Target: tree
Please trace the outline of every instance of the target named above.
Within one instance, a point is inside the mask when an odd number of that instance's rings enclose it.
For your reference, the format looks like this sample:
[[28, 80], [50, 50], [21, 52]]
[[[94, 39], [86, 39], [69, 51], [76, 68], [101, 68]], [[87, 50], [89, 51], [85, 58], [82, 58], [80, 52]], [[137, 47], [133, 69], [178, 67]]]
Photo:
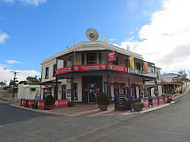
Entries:
[[25, 79], [24, 81], [20, 81], [19, 84], [22, 84], [27, 85], [28, 83]]
[[[9, 85], [10, 86], [12, 86], [14, 83], [14, 81], [12, 80], [10, 80]], [[20, 81], [16, 80], [15, 79], [15, 85], [13, 86], [18, 87], [18, 83], [16, 83]]]
[[39, 85], [40, 83], [40, 79], [37, 78], [37, 76], [33, 77], [30, 76], [26, 78], [27, 81], [29, 85]]

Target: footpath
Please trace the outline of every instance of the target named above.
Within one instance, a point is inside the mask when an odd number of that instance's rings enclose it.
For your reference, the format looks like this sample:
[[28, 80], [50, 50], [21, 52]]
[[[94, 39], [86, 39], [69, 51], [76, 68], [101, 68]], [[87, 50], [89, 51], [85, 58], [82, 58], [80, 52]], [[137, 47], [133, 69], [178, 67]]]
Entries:
[[[113, 103], [108, 106], [108, 111], [100, 111], [97, 104], [75, 104], [75, 106], [73, 107], [64, 106], [64, 107], [55, 108], [51, 110], [37, 109], [33, 109], [30, 107], [26, 107], [20, 106], [20, 104], [17, 100], [13, 100], [5, 98], [4, 99], [1, 95], [0, 98], [0, 99], [4, 100], [8, 100], [12, 102], [10, 105], [11, 106], [20, 108], [32, 111], [40, 112], [45, 113], [49, 113], [57, 115], [61, 115], [78, 116], [88, 116], [90, 117], [104, 115], [129, 115], [139, 113], [144, 113], [156, 110], [157, 109], [161, 109], [159, 108], [165, 107], [173, 103], [167, 103], [160, 105], [152, 106], [150, 109], [149, 107], [143, 108], [143, 110], [138, 112], [132, 111], [132, 112], [129, 110], [115, 111]], [[190, 85], [188, 85], [185, 89], [182, 94], [177, 94], [173, 95], [172, 99], [174, 100], [184, 95], [188, 94], [188, 93], [190, 90]]]

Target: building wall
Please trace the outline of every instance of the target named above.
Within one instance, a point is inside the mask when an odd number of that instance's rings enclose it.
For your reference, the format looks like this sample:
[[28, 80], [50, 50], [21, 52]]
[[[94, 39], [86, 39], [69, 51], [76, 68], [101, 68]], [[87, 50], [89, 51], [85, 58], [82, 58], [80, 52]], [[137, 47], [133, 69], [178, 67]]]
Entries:
[[[36, 94], [39, 93], [40, 93], [40, 85], [27, 85], [19, 84], [18, 89], [18, 96], [17, 94], [18, 99], [23, 99], [21, 98], [30, 99], [35, 99]], [[32, 89], [35, 89], [35, 91], [30, 90]]]

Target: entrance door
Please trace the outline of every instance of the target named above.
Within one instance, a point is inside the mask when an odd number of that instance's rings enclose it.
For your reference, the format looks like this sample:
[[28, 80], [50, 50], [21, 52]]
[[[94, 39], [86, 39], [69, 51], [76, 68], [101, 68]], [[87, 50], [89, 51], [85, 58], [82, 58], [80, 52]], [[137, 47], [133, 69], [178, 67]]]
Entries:
[[97, 99], [96, 92], [96, 84], [92, 83], [89, 84], [88, 93], [88, 100], [89, 98], [88, 103], [91, 103], [96, 102], [96, 97]]
[[[82, 84], [83, 92], [82, 99], [83, 103], [90, 103], [97, 102], [97, 96], [99, 93], [100, 92], [102, 91], [102, 77], [100, 76], [83, 76], [82, 80]], [[98, 89], [98, 92], [97, 91]]]

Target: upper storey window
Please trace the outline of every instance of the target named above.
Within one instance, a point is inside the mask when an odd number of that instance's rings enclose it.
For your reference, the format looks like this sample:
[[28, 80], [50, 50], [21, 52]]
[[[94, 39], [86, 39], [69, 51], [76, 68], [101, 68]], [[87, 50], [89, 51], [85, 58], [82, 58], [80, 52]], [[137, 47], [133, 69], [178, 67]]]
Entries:
[[56, 69], [57, 67], [55, 63], [53, 66], [53, 77], [55, 77], [56, 73]]
[[48, 79], [49, 77], [49, 67], [46, 67], [45, 72], [45, 79]]
[[97, 64], [97, 57], [96, 53], [87, 53], [87, 64]]

